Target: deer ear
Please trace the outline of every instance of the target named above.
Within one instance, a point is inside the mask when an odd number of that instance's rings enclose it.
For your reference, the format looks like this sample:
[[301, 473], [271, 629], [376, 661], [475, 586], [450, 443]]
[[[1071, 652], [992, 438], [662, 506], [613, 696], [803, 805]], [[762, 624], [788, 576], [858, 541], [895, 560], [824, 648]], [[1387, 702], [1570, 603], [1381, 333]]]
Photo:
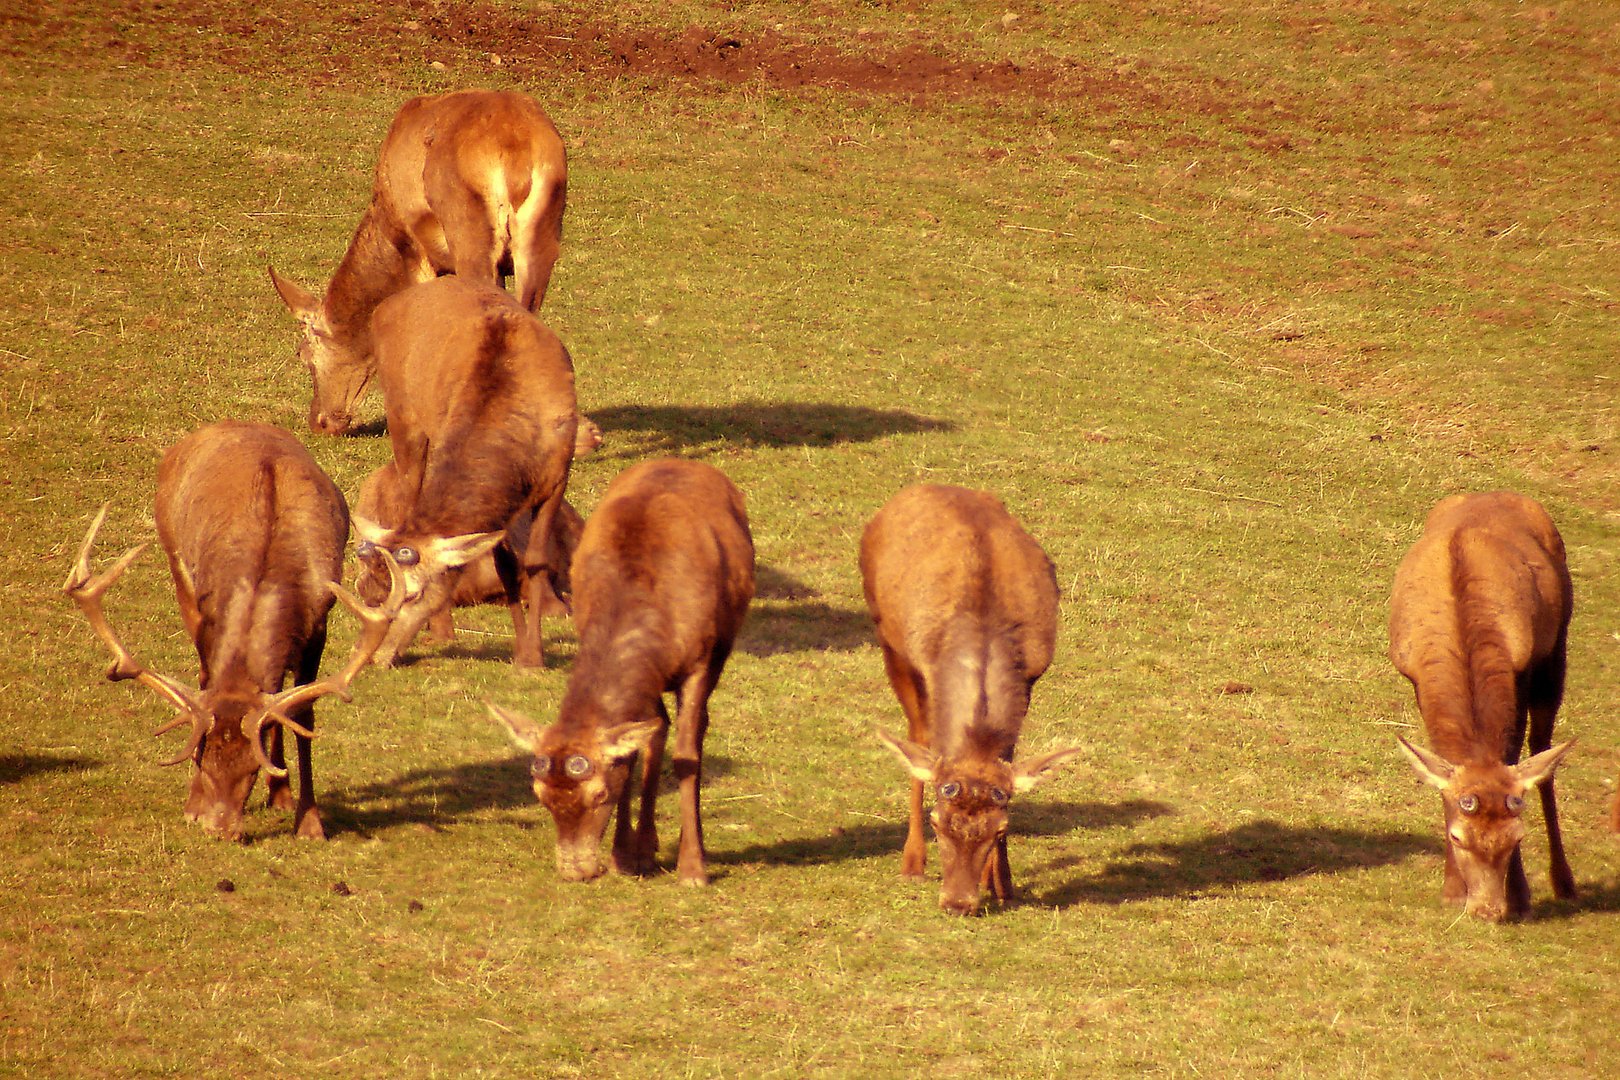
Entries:
[[432, 558], [446, 568], [460, 567], [472, 562], [493, 550], [505, 537], [504, 530], [482, 533], [473, 533], [433, 540], [430, 546]]
[[1564, 757], [1575, 745], [1576, 740], [1572, 739], [1544, 751], [1524, 761], [1515, 767], [1515, 773], [1527, 789], [1533, 788], [1550, 779]]
[[532, 719], [520, 713], [504, 709], [486, 700], [486, 706], [492, 718], [500, 722], [507, 732], [512, 742], [527, 753], [535, 753], [539, 743], [541, 732], [540, 726]]
[[1421, 777], [1430, 785], [1440, 789], [1446, 788], [1455, 771], [1455, 766], [1430, 750], [1415, 746], [1399, 735], [1397, 741], [1401, 750]]
[[319, 320], [321, 313], [321, 301], [306, 289], [295, 282], [281, 277], [272, 267], [268, 267], [269, 275], [276, 290], [287, 307], [302, 323], [314, 324]]
[[925, 783], [931, 783], [935, 780], [941, 756], [931, 749], [907, 740], [899, 740], [878, 729], [875, 734], [900, 760], [914, 778]]
[[646, 749], [654, 737], [664, 730], [665, 722], [661, 719], [623, 722], [610, 728], [602, 733], [603, 753], [608, 760], [619, 760]]
[[1084, 746], [1071, 746], [1017, 762], [1012, 765], [1014, 790], [1019, 793], [1024, 793], [1032, 789], [1051, 773], [1082, 753]]

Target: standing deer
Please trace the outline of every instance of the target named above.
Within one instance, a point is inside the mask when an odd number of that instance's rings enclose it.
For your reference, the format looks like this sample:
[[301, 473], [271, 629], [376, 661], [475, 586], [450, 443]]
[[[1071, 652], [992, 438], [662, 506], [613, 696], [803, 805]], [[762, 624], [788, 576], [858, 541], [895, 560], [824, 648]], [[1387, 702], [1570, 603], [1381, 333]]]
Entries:
[[[451, 609], [506, 602], [506, 594], [492, 552], [465, 566], [445, 605], [429, 617], [427, 624], [428, 640], [442, 644], [453, 640], [456, 632]], [[548, 581], [541, 581], [541, 615], [562, 616], [571, 613], [565, 598], [569, 588], [569, 568], [584, 522], [566, 498], [560, 504], [546, 552], [547, 564], [555, 568], [556, 588]], [[403, 520], [408, 505], [394, 466], [390, 461], [366, 476], [353, 504], [353, 514], [384, 528], [393, 528]], [[532, 524], [532, 513], [523, 509], [509, 522], [508, 530], [514, 550], [525, 549]], [[363, 564], [356, 591], [368, 603], [379, 603], [384, 591], [383, 582], [369, 573]], [[372, 554], [370, 543], [363, 540], [360, 546], [363, 560]]]
[[860, 563], [867, 606], [875, 623], [888, 678], [909, 722], [909, 740], [878, 733], [912, 775], [909, 828], [902, 859], [902, 876], [922, 877], [927, 860], [923, 820], [924, 784], [936, 785], [931, 819], [940, 843], [943, 872], [940, 906], [949, 913], [970, 914], [978, 910], [981, 886], [988, 885], [999, 901], [1013, 896], [1006, 835], [1011, 794], [1027, 791], [1082, 750], [1078, 745], [1018, 761], [1012, 760], [1035, 682], [1050, 665], [1055, 642], [1058, 595], [1053, 568], [1045, 553], [993, 495], [957, 487], [921, 483], [898, 492], [869, 522], [861, 540]]
[[467, 90], [410, 99], [398, 112], [382, 144], [376, 168], [371, 202], [321, 299], [270, 269], [271, 282], [304, 329], [299, 354], [311, 373], [314, 388], [308, 423], [316, 433], [343, 434], [350, 427], [355, 409], [376, 367], [370, 320], [380, 302], [410, 285], [450, 272], [499, 287], [506, 272], [513, 276], [520, 304], [532, 313], [541, 307], [559, 251], [566, 194], [566, 157], [562, 141], [550, 119], [531, 97], [514, 91]]
[[[514, 663], [522, 668], [542, 665], [541, 616], [560, 570], [552, 539], [572, 461], [576, 429], [574, 380], [571, 359], [557, 336], [501, 289], [450, 275], [411, 287], [379, 305], [372, 325], [393, 453], [393, 481], [402, 508], [390, 527], [355, 514], [361, 561], [371, 575], [383, 574], [379, 552], [390, 552], [405, 581], [405, 607], [374, 659], [383, 666], [391, 665], [427, 620], [449, 603], [464, 569], [492, 551], [515, 629]], [[524, 521], [529, 522], [526, 538], [518, 535]]]
[[[654, 814], [661, 765], [670, 718], [661, 695], [676, 694], [677, 739], [673, 764], [681, 795], [681, 824], [677, 870], [683, 885], [707, 884], [700, 807], [702, 752], [709, 719], [708, 704], [754, 593], [754, 554], [742, 494], [720, 471], [699, 462], [668, 459], [640, 463], [616, 477], [586, 525], [573, 563], [573, 601], [579, 648], [556, 722], [545, 729], [524, 715], [490, 705], [517, 745], [532, 755], [533, 790], [556, 822], [558, 869], [565, 880], [589, 880], [603, 873], [598, 848], [616, 805], [618, 815], [612, 851], [614, 869], [625, 874], [647, 874], [656, 870], [657, 839]], [[631, 775], [642, 756], [640, 820], [633, 838], [630, 829]]]
[[[1528, 913], [1530, 891], [1521, 860], [1522, 812], [1529, 791], [1538, 787], [1549, 841], [1552, 885], [1558, 898], [1574, 898], [1575, 882], [1563, 851], [1554, 792], [1554, 772], [1575, 741], [1551, 747], [1552, 729], [1564, 690], [1567, 631], [1572, 611], [1572, 592], [1562, 539], [1544, 509], [1530, 498], [1506, 491], [1446, 498], [1428, 515], [1423, 533], [1396, 569], [1391, 601], [1389, 659], [1413, 685], [1431, 746], [1425, 750], [1400, 737], [1399, 746], [1421, 778], [1441, 791], [1446, 827], [1443, 899], [1491, 922]], [[1519, 761], [1528, 721], [1529, 760]]]
[[[349, 683], [382, 640], [403, 596], [397, 583], [382, 608], [368, 608], [337, 585], [348, 531], [348, 512], [338, 490], [291, 434], [267, 425], [227, 421], [202, 427], [167, 451], [158, 470], [156, 528], [168, 557], [184, 625], [198, 652], [202, 675], [197, 689], [147, 669], [133, 658], [104, 616], [103, 595], [145, 548], [144, 544], [128, 551], [103, 573], [92, 578], [89, 558], [108, 507], [96, 515], [64, 587], [114, 656], [108, 679], [136, 679], [179, 711], [154, 734], [190, 725], [190, 738], [183, 753], [165, 764], [196, 763], [184, 814], [226, 839], [240, 838], [243, 812], [260, 768], [267, 772], [268, 805], [293, 809], [296, 836], [325, 837], [314, 799], [310, 759], [314, 701], [330, 693], [349, 701]], [[327, 615], [336, 595], [362, 619], [364, 629], [347, 663], [336, 677], [316, 681], [326, 639]], [[293, 808], [281, 740], [284, 727], [296, 736], [300, 788]], [[281, 690], [289, 672], [296, 685]], [[268, 723], [271, 749], [263, 748]]]

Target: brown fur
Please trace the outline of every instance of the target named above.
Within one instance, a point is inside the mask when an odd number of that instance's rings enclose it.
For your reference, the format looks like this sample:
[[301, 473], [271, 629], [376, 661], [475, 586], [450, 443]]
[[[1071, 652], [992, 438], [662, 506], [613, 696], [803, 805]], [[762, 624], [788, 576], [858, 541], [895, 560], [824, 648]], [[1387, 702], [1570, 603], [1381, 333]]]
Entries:
[[[1529, 891], [1519, 850], [1523, 799], [1531, 787], [1539, 787], [1549, 841], [1554, 892], [1572, 898], [1576, 887], [1562, 849], [1552, 774], [1571, 744], [1551, 748], [1552, 726], [1563, 695], [1572, 591], [1562, 538], [1543, 508], [1536, 501], [1508, 491], [1447, 498], [1429, 514], [1421, 537], [1404, 558], [1395, 575], [1390, 612], [1390, 659], [1413, 685], [1431, 747], [1425, 752], [1402, 740], [1400, 745], [1422, 777], [1441, 790], [1446, 822], [1445, 898], [1488, 920], [1523, 916], [1529, 909]], [[1519, 764], [1527, 730], [1532, 759]]]
[[956, 487], [921, 483], [897, 493], [869, 522], [861, 540], [860, 563], [866, 600], [876, 626], [887, 674], [910, 724], [907, 742], [880, 735], [912, 773], [909, 831], [902, 862], [903, 876], [922, 876], [927, 858], [922, 821], [924, 783], [935, 783], [937, 796], [932, 816], [943, 860], [942, 908], [962, 915], [977, 910], [981, 886], [988, 883], [998, 900], [1013, 895], [1006, 845], [1007, 809], [1013, 791], [1031, 788], [1044, 774], [1078, 753], [1078, 746], [1014, 764], [1013, 757], [1034, 684], [1051, 663], [1055, 639], [1058, 596], [1053, 569], [1044, 552], [992, 494]]
[[270, 270], [276, 289], [306, 329], [300, 352], [315, 385], [308, 423], [317, 433], [340, 434], [346, 431], [375, 366], [370, 317], [384, 299], [411, 285], [450, 272], [499, 287], [505, 273], [513, 276], [519, 303], [530, 312], [540, 309], [559, 251], [567, 184], [565, 148], [553, 124], [533, 98], [514, 91], [467, 90], [410, 99], [399, 110], [380, 148], [371, 203], [321, 300]]
[[[201, 669], [198, 711], [208, 717], [208, 729], [192, 755], [196, 766], [185, 807], [186, 817], [230, 839], [240, 837], [243, 811], [260, 768], [243, 723], [258, 715], [265, 695], [278, 692], [289, 673], [299, 685], [310, 683], [318, 674], [333, 597], [326, 585], [339, 577], [348, 529], [348, 512], [341, 494], [293, 435], [269, 425], [225, 421], [198, 429], [172, 446], [159, 466], [155, 508], [158, 533], [169, 562], [183, 619], [196, 646]], [[295, 805], [285, 778], [269, 779], [269, 805], [295, 809], [296, 835], [319, 838], [325, 835], [314, 801], [308, 738], [296, 736], [301, 783]], [[272, 728], [270, 759], [279, 766], [283, 763], [280, 727]], [[291, 715], [306, 728], [313, 728], [313, 706], [304, 704]]]
[[[669, 717], [661, 695], [676, 694], [677, 742], [673, 763], [681, 794], [681, 830], [677, 869], [683, 884], [707, 883], [700, 811], [702, 750], [709, 719], [708, 704], [754, 593], [754, 554], [742, 495], [721, 472], [698, 462], [667, 459], [641, 463], [618, 476], [586, 525], [573, 562], [574, 614], [580, 646], [556, 722], [544, 729], [518, 714], [496, 710], [518, 744], [535, 754], [534, 788], [557, 824], [559, 872], [574, 881], [601, 874], [598, 846], [616, 805], [619, 814], [613, 847], [613, 867], [624, 874], [653, 872], [657, 850], [654, 808]], [[643, 757], [640, 816], [634, 838], [630, 833], [630, 779], [638, 755]], [[577, 777], [568, 768], [576, 760], [585, 764]]]
[[[443, 643], [454, 639], [453, 608], [506, 603], [506, 589], [499, 576], [493, 553], [466, 565], [456, 581], [448, 602], [428, 618], [429, 639]], [[555, 581], [542, 581], [541, 598], [542, 616], [561, 616], [571, 614], [566, 598], [570, 588], [569, 568], [585, 521], [565, 498], [559, 507], [546, 552], [548, 564], [556, 569]], [[354, 515], [391, 529], [403, 521], [408, 508], [405, 493], [401, 491], [394, 465], [390, 461], [366, 476], [352, 506]], [[380, 603], [386, 591], [385, 584], [362, 565], [356, 587], [362, 598], [371, 603]], [[525, 550], [532, 524], [532, 513], [526, 509], [519, 512], [507, 526], [514, 550]]]
[[[363, 541], [399, 552], [407, 548], [422, 555], [420, 564], [403, 563], [407, 589], [407, 606], [375, 660], [386, 666], [450, 598], [465, 566], [492, 548], [515, 628], [514, 662], [523, 667], [542, 664], [540, 618], [559, 567], [552, 536], [572, 461], [576, 421], [572, 361], [555, 335], [502, 290], [451, 276], [412, 287], [378, 306], [374, 331], [402, 512], [391, 528], [356, 517]], [[516, 526], [530, 522], [526, 537], [518, 537]]]

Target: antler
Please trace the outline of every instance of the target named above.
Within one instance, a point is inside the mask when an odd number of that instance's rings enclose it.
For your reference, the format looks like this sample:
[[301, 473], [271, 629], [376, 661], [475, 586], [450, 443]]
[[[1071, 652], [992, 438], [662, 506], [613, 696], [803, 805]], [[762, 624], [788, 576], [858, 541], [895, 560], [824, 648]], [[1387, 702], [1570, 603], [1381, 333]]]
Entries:
[[102, 596], [148, 545], [142, 544], [130, 549], [105, 571], [92, 579], [89, 561], [95, 538], [106, 517], [109, 504], [103, 504], [85, 536], [76, 560], [63, 586], [63, 592], [76, 602], [94, 630], [113, 654], [114, 659], [106, 678], [115, 681], [134, 679], [163, 697], [184, 714], [155, 731], [154, 735], [161, 734], [190, 719], [195, 727], [191, 744], [179, 762], [192, 754], [205, 731], [207, 720], [192, 692], [175, 680], [152, 671], [137, 662], [108, 623], [103, 610]]
[[273, 721], [305, 738], [314, 738], [314, 732], [292, 720], [288, 714], [295, 708], [333, 693], [346, 702], [353, 700], [349, 688], [352, 679], [366, 666], [383, 642], [405, 603], [404, 580], [391, 552], [380, 547], [376, 550], [385, 560], [390, 576], [390, 590], [385, 602], [375, 607], [367, 605], [338, 583], [328, 581], [327, 588], [362, 621], [362, 630], [343, 668], [336, 676], [288, 689], [269, 698], [256, 720], [250, 735], [250, 743], [263, 768], [272, 776], [285, 777], [288, 771], [271, 763], [263, 750], [262, 729], [266, 722]]

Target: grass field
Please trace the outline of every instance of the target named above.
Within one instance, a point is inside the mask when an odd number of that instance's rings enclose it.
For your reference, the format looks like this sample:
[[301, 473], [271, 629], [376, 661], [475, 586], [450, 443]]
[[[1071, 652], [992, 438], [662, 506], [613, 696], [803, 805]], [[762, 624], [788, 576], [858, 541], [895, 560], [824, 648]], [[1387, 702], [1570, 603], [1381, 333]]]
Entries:
[[[1620, 450], [1613, 363], [1620, 350], [1620, 38], [1611, 4], [1361, 1], [1308, 12], [1292, 4], [743, 3], [226, 4], [217, 0], [42, 0], [0, 17], [0, 1074], [23, 1076], [969, 1076], [1454, 1076], [1461, 1072], [1607, 1076], [1620, 1064], [1620, 840], [1605, 829], [1620, 764]], [[389, 454], [385, 438], [309, 436], [307, 382], [264, 266], [321, 285], [365, 206], [377, 142], [405, 96], [474, 85], [521, 86], [546, 104], [570, 148], [565, 248], [543, 314], [574, 353], [581, 403], [607, 441], [575, 467], [571, 498], [587, 512], [619, 469], [660, 453], [711, 461], [748, 495], [761, 592], [712, 707], [705, 810], [713, 886], [683, 890], [672, 876], [564, 886], [553, 869], [550, 822], [484, 701], [553, 714], [574, 652], [569, 628], [549, 622], [546, 671], [514, 673], [504, 612], [469, 613], [457, 644], [360, 678], [353, 704], [322, 703], [314, 780], [331, 840], [303, 843], [255, 798], [242, 846], [211, 840], [181, 819], [185, 778], [148, 734], [168, 713], [140, 689], [101, 681], [106, 655], [58, 586], [95, 507], [111, 502], [102, 553], [152, 539], [152, 473], [161, 450], [199, 423], [233, 416], [297, 430], [346, 493]], [[902, 730], [861, 601], [854, 554], [862, 524], [897, 488], [923, 478], [993, 488], [1054, 557], [1064, 595], [1057, 662], [1037, 687], [1023, 748], [1085, 743], [1079, 761], [1012, 808], [1016, 903], [964, 921], [938, 911], [935, 885], [899, 881], [905, 777], [871, 729]], [[1384, 657], [1388, 581], [1431, 504], [1448, 493], [1502, 486], [1542, 499], [1565, 533], [1577, 595], [1562, 736], [1581, 739], [1558, 778], [1579, 901], [1552, 901], [1538, 812], [1529, 814], [1530, 921], [1489, 927], [1440, 904], [1439, 806], [1393, 749], [1417, 720], [1409, 689]], [[118, 587], [108, 611], [136, 653], [161, 672], [195, 674], [161, 555], [150, 551]], [[663, 863], [673, 867], [676, 797], [662, 801]], [[336, 613], [329, 665], [347, 652], [354, 621]]]

